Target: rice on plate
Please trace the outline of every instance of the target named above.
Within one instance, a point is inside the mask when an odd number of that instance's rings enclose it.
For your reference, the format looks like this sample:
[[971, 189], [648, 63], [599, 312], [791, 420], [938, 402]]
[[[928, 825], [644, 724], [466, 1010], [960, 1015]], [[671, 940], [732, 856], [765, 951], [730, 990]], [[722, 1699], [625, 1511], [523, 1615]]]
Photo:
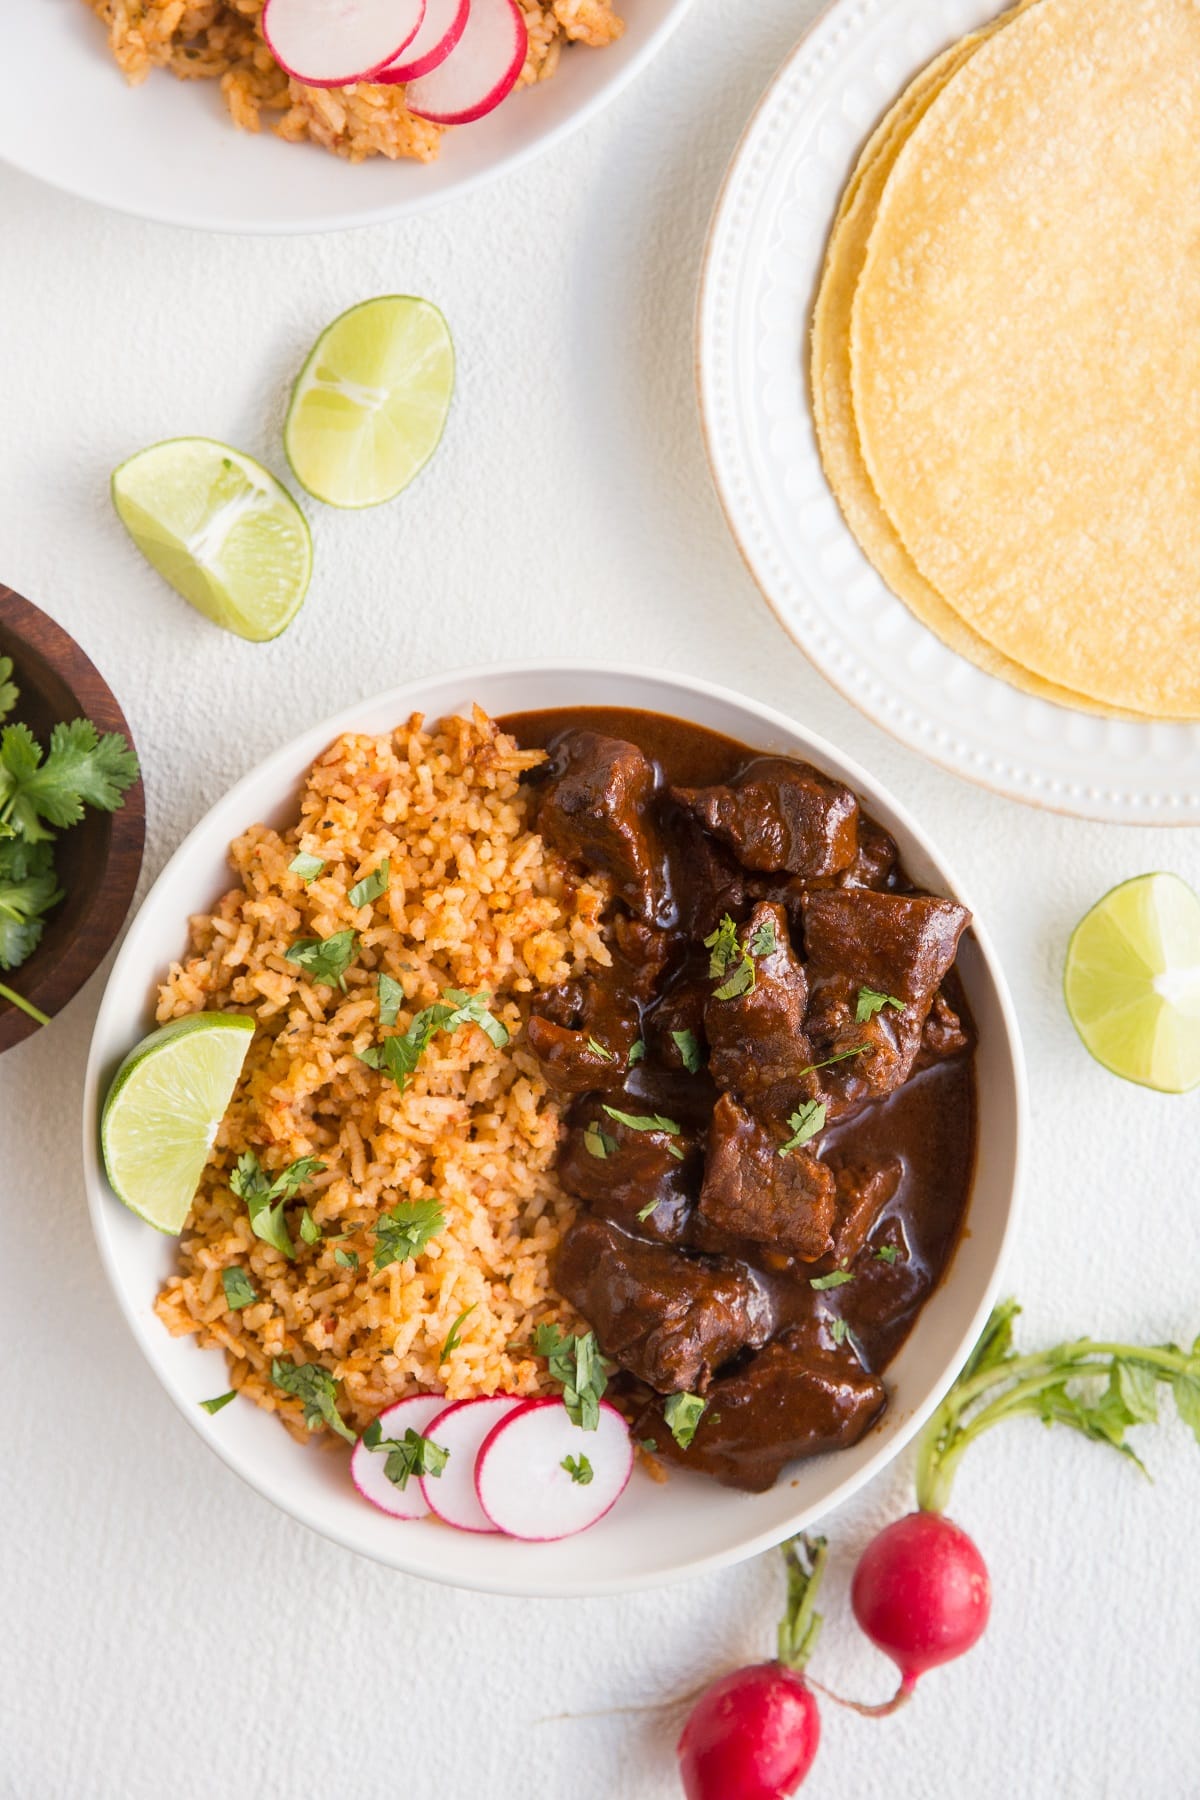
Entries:
[[[524, 997], [609, 958], [599, 920], [610, 897], [602, 883], [582, 880], [530, 830], [520, 779], [545, 753], [523, 751], [479, 710], [427, 729], [418, 714], [389, 736], [343, 735], [316, 761], [303, 788], [297, 824], [282, 833], [255, 825], [231, 846], [238, 883], [212, 910], [191, 920], [188, 955], [160, 988], [160, 1023], [201, 1011], [244, 1012], [257, 1026], [236, 1092], [219, 1130], [157, 1311], [165, 1326], [227, 1352], [233, 1386], [307, 1439], [302, 1405], [271, 1381], [272, 1359], [321, 1364], [339, 1381], [342, 1417], [360, 1431], [386, 1406], [412, 1392], [442, 1389], [450, 1397], [557, 1390], [528, 1348], [538, 1322], [575, 1323], [550, 1284], [551, 1258], [576, 1209], [554, 1177], [560, 1114], [531, 1055], [515, 1045]], [[480, 997], [509, 1035], [501, 1045], [473, 1022], [435, 1035], [403, 1088], [361, 1059], [379, 1042], [381, 977], [400, 985], [398, 1030], [451, 989]], [[247, 1207], [232, 1191], [238, 1159], [253, 1151], [269, 1179], [304, 1157], [325, 1165], [301, 1190], [314, 1230], [296, 1235], [293, 1259], [253, 1232]], [[446, 1221], [416, 1257], [376, 1267], [377, 1226], [388, 1209], [413, 1200], [437, 1201]], [[354, 954], [339, 983], [322, 983], [285, 957], [298, 940], [355, 932]], [[232, 1307], [221, 1274], [237, 1267], [248, 1277], [255, 1299]], [[387, 861], [384, 892], [358, 907], [349, 894]]]
[[[274, 59], [261, 31], [262, 0], [84, 0], [107, 28], [110, 51], [129, 82], [139, 84], [155, 68], [165, 68], [181, 79], [217, 79], [235, 125], [255, 133], [261, 129], [263, 113], [279, 116], [271, 129], [288, 142], [311, 141], [356, 163], [376, 155], [430, 161], [437, 156], [444, 127], [414, 116], [405, 105], [405, 86], [363, 82], [340, 88], [311, 87], [289, 76]], [[528, 35], [527, 55], [517, 86], [531, 85], [554, 74], [564, 44], [604, 47], [619, 38], [625, 26], [609, 0], [554, 0], [544, 5], [518, 0]]]

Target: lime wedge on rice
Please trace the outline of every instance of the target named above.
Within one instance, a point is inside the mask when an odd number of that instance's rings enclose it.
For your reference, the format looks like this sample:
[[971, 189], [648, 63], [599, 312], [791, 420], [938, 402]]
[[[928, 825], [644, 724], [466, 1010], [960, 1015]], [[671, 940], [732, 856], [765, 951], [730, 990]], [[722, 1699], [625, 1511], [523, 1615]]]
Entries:
[[312, 546], [308, 524], [292, 497], [267, 469], [250, 457], [208, 438], [179, 438], [151, 446], [123, 463], [112, 476], [112, 497], [118, 516], [145, 557], [181, 596], [215, 623], [253, 642], [276, 638], [292, 620], [303, 601], [312, 572]]
[[1086, 1048], [1106, 1069], [1123, 1078], [1166, 1093], [1181, 1094], [1200, 1084], [1200, 898], [1184, 881], [1169, 873], [1140, 875], [1111, 890], [1084, 918], [1071, 936], [1063, 986], [1068, 1013]]
[[405, 296], [385, 296], [363, 302], [339, 316], [321, 335], [296, 381], [285, 425], [284, 448], [297, 479], [316, 499], [341, 508], [364, 508], [393, 499], [412, 481], [432, 455], [441, 438], [453, 394], [455, 371], [453, 344], [443, 314], [427, 300]]
[[101, 1123], [102, 1150], [109, 1181], [119, 1200], [162, 1233], [179, 1234], [184, 1224], [219, 1126], [230, 1102], [254, 1032], [253, 1019], [237, 1014], [199, 1013], [171, 1022], [144, 1039], [123, 1061], [105, 1099]]

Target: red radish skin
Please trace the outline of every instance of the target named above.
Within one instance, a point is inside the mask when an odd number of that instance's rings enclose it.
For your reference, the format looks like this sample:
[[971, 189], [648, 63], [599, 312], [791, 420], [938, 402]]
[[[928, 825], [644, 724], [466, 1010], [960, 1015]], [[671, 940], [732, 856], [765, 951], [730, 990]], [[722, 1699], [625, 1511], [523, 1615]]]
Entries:
[[467, 124], [484, 116], [498, 106], [516, 84], [527, 56], [528, 36], [524, 16], [514, 0], [471, 0], [469, 15], [463, 35], [449, 56], [427, 75], [408, 84], [404, 101], [410, 112], [429, 121], [446, 125]]
[[417, 34], [424, 20], [426, 0], [266, 0], [261, 17], [261, 31], [273, 56], [287, 74], [309, 86], [323, 88], [344, 86], [373, 79], [379, 70], [396, 61]]
[[795, 1793], [812, 1767], [820, 1742], [820, 1720], [816, 1700], [803, 1675], [775, 1661], [736, 1670], [713, 1684], [694, 1706], [676, 1748], [686, 1800], [782, 1800]]
[[[428, 1516], [430, 1510], [418, 1479], [412, 1477], [403, 1490], [388, 1480], [385, 1471], [386, 1456], [370, 1450], [360, 1438], [351, 1455], [351, 1476], [359, 1495], [379, 1510], [398, 1520], [413, 1520]], [[402, 1439], [406, 1430], [411, 1429], [424, 1435], [433, 1419], [447, 1407], [444, 1394], [411, 1395], [379, 1414], [378, 1422], [385, 1438]]]
[[421, 1477], [422, 1493], [432, 1512], [446, 1523], [475, 1533], [495, 1533], [497, 1529], [481, 1508], [475, 1489], [475, 1467], [481, 1445], [493, 1427], [514, 1410], [529, 1403], [520, 1396], [498, 1395], [461, 1400], [441, 1409], [425, 1431], [450, 1455], [440, 1477]]
[[375, 81], [388, 85], [412, 81], [431, 72], [446, 60], [463, 35], [470, 11], [471, 0], [426, 0], [425, 16], [420, 29], [397, 61], [390, 63], [374, 77]]
[[[499, 1421], [483, 1442], [475, 1466], [475, 1491], [485, 1515], [504, 1534], [530, 1542], [552, 1542], [594, 1527], [611, 1509], [627, 1487], [633, 1468], [633, 1445], [625, 1419], [607, 1401], [600, 1404], [597, 1428], [588, 1432], [573, 1423], [560, 1398], [534, 1399]], [[592, 1473], [587, 1483], [577, 1482], [563, 1465], [567, 1457], [586, 1457]]]
[[965, 1654], [982, 1636], [990, 1616], [991, 1596], [989, 1573], [978, 1549], [966, 1533], [939, 1512], [915, 1512], [895, 1522], [877, 1536], [862, 1555], [853, 1578], [851, 1597], [855, 1619], [872, 1642], [898, 1665], [902, 1683], [894, 1699], [881, 1708], [862, 1708], [869, 1712], [888, 1712], [908, 1700], [920, 1676]]

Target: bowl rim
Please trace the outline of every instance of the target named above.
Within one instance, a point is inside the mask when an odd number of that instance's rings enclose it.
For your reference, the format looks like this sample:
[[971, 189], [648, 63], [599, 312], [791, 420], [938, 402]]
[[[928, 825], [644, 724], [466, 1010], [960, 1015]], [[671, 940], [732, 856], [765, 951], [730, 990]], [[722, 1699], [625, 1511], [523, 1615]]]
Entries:
[[[248, 1486], [301, 1524], [350, 1551], [410, 1575], [480, 1592], [527, 1597], [581, 1597], [627, 1593], [690, 1578], [747, 1560], [834, 1511], [896, 1459], [937, 1408], [975, 1342], [996, 1300], [1020, 1216], [1027, 1146], [1029, 1101], [1025, 1060], [1014, 1005], [994, 946], [962, 883], [906, 807], [856, 760], [787, 714], [720, 684], [654, 667], [537, 659], [448, 669], [364, 697], [282, 745], [244, 774], [202, 816], [164, 866], [145, 898], [109, 976], [89, 1049], [82, 1114], [84, 1176], [90, 1218], [102, 1265], [126, 1323], [159, 1382], [189, 1425]], [[119, 1259], [106, 1229], [106, 1212], [120, 1205], [108, 1186], [98, 1145], [106, 1022], [138, 947], [137, 922], [154, 910], [158, 895], [210, 831], [213, 812], [235, 809], [251, 788], [270, 779], [281, 803], [322, 747], [383, 711], [400, 722], [421, 706], [431, 690], [452, 686], [466, 696], [491, 683], [530, 677], [545, 679], [550, 710], [555, 680], [664, 685], [679, 695], [681, 709], [693, 697], [741, 709], [837, 770], [871, 805], [881, 803], [944, 880], [945, 887], [973, 912], [972, 934], [996, 1009], [1012, 1086], [1012, 1174], [995, 1255], [974, 1310], [920, 1401], [908, 1408], [861, 1466], [843, 1476], [817, 1504], [800, 1507], [792, 1520], [741, 1536], [721, 1548], [648, 1573], [544, 1580], [448, 1572], [422, 1567], [418, 1556], [384, 1556], [322, 1516], [320, 1492], [298, 1493], [266, 1475], [210, 1428], [212, 1422], [182, 1390], [157, 1353], [171, 1340], [156, 1316], [141, 1317], [125, 1291]], [[954, 1281], [954, 1261], [934, 1294]], [[977, 1144], [974, 1180], [978, 1182], [982, 1144]]]
[[476, 191], [504, 175], [517, 172], [539, 156], [561, 144], [622, 93], [656, 55], [693, 7], [695, 0], [666, 0], [667, 11], [647, 32], [640, 46], [598, 78], [594, 90], [565, 118], [533, 133], [484, 167], [470, 171], [438, 188], [407, 195], [401, 200], [352, 212], [337, 207], [300, 220], [257, 220], [250, 222], [224, 215], [218, 210], [183, 213], [167, 205], [137, 204], [111, 196], [90, 180], [86, 161], [79, 181], [44, 172], [10, 153], [0, 155], [1, 163], [58, 192], [125, 216], [170, 226], [225, 235], [281, 237], [331, 233], [369, 227], [417, 216]]
[[[100, 880], [91, 888], [73, 936], [65, 942], [49, 966], [29, 983], [21, 983], [21, 969], [12, 972], [23, 996], [54, 1019], [73, 999], [108, 954], [124, 927], [140, 876], [146, 832], [144, 781], [140, 773], [111, 819], [108, 847]], [[69, 691], [80, 716], [90, 718], [102, 732], [120, 732], [136, 755], [136, 745], [125, 714], [108, 682], [70, 633], [43, 609], [16, 590], [0, 582], [0, 634], [6, 647], [25, 651], [50, 667]], [[0, 1055], [45, 1027], [6, 1001], [0, 1011]], [[107, 916], [103, 929], [94, 937], [88, 931], [101, 908]], [[31, 967], [38, 954], [37, 948], [25, 966]], [[16, 682], [21, 687], [18, 658]]]

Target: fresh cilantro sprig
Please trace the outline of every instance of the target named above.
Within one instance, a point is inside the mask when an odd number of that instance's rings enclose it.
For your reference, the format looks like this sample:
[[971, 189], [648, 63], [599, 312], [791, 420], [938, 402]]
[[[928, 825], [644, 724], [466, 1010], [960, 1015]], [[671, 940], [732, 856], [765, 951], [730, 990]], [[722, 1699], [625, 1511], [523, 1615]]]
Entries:
[[355, 1434], [345, 1423], [338, 1412], [336, 1383], [332, 1373], [319, 1364], [298, 1365], [290, 1360], [274, 1358], [271, 1365], [271, 1377], [275, 1386], [302, 1402], [305, 1426], [312, 1432], [321, 1422], [351, 1444], [357, 1442]]
[[968, 1446], [991, 1427], [1007, 1419], [1030, 1415], [1047, 1425], [1064, 1425], [1094, 1442], [1108, 1445], [1145, 1473], [1144, 1465], [1127, 1440], [1128, 1429], [1157, 1420], [1159, 1386], [1170, 1387], [1179, 1417], [1200, 1443], [1200, 1338], [1187, 1350], [1174, 1344], [1143, 1346], [1083, 1338], [1019, 1356], [1013, 1344], [1013, 1326], [1021, 1307], [1010, 1298], [997, 1306], [962, 1372], [918, 1441], [917, 1500], [924, 1511], [944, 1511], [959, 1463]]
[[382, 1215], [376, 1226], [373, 1264], [375, 1271], [379, 1272], [391, 1265], [415, 1258], [445, 1227], [446, 1217], [444, 1210], [436, 1200], [425, 1199], [400, 1202]]
[[866, 1023], [886, 1007], [902, 1013], [906, 1010], [906, 1001], [864, 986], [859, 988], [857, 998], [855, 1016], [856, 1023]]
[[4, 720], [14, 709], [19, 697], [19, 691], [11, 679], [14, 672], [13, 661], [7, 657], [0, 657], [0, 721]]
[[[360, 1054], [360, 1059], [370, 1067], [387, 1073], [402, 1093], [435, 1035], [440, 1032], [454, 1032], [467, 1025], [477, 1025], [497, 1048], [503, 1048], [509, 1041], [508, 1029], [488, 1010], [489, 993], [483, 992], [473, 995], [457, 989], [445, 989], [442, 1000], [416, 1013], [406, 1032], [388, 1037]], [[398, 986], [390, 977], [380, 976], [380, 1022], [393, 1024], [403, 996], [394, 991]]]
[[610, 1364], [601, 1356], [595, 1334], [590, 1331], [582, 1335], [565, 1335], [557, 1325], [541, 1324], [534, 1332], [534, 1347], [538, 1355], [547, 1358], [549, 1377], [562, 1385], [564, 1405], [573, 1423], [585, 1430], [596, 1430], [599, 1424], [599, 1404], [607, 1386], [607, 1375]]
[[375, 1419], [363, 1432], [363, 1441], [368, 1449], [386, 1455], [384, 1469], [385, 1477], [403, 1492], [413, 1477], [441, 1477], [450, 1456], [449, 1451], [411, 1428], [406, 1429], [403, 1439], [384, 1438], [379, 1419]]
[[64, 896], [56, 877], [51, 846], [46, 840], [33, 843], [14, 839], [0, 841], [0, 969], [15, 969], [25, 961], [40, 941], [44, 927], [44, 915]]
[[[273, 1179], [263, 1170], [255, 1152], [251, 1149], [240, 1156], [230, 1178], [230, 1188], [246, 1205], [252, 1232], [289, 1260], [295, 1260], [296, 1251], [284, 1217], [284, 1207], [297, 1191], [327, 1166], [317, 1158], [308, 1157], [294, 1161]], [[315, 1238], [301, 1225], [302, 1236], [309, 1243], [317, 1241], [320, 1234], [305, 1210]]]
[[778, 1153], [782, 1158], [808, 1143], [824, 1129], [827, 1118], [827, 1108], [824, 1103], [815, 1100], [802, 1103], [789, 1117], [787, 1123], [792, 1134], [779, 1149]]
[[740, 939], [738, 926], [729, 914], [725, 914], [714, 932], [702, 941], [710, 951], [709, 977], [722, 983], [715, 991], [714, 998], [724, 1000], [741, 997], [754, 991], [757, 979], [755, 959], [773, 954], [779, 948], [775, 920], [769, 917], [762, 920], [750, 933], [744, 945]]

